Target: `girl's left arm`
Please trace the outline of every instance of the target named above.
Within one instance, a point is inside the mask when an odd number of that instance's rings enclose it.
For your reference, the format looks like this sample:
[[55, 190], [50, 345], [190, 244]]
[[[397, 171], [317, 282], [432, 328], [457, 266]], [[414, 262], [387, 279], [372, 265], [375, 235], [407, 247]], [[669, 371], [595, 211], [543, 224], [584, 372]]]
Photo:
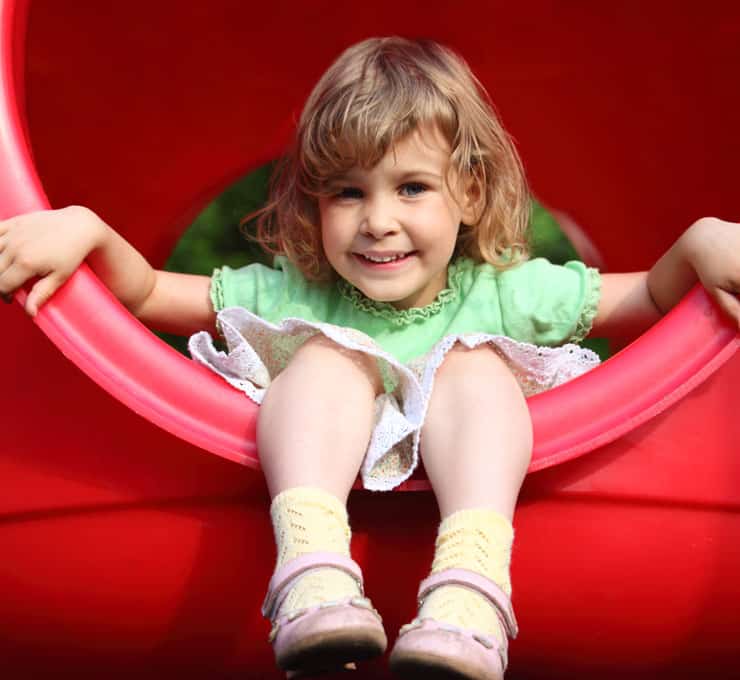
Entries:
[[713, 218], [704, 218], [691, 225], [649, 271], [626, 274], [603, 274], [602, 279], [602, 293], [591, 334], [606, 337], [631, 337], [643, 332], [678, 303], [698, 280], [723, 311], [740, 329], [740, 302], [736, 296], [740, 291], [740, 225]]

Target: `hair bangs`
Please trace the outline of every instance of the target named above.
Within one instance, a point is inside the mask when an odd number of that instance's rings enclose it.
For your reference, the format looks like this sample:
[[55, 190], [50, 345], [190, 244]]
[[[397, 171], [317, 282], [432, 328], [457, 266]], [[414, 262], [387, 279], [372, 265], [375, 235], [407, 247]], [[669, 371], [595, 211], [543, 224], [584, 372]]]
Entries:
[[298, 150], [301, 176], [301, 188], [309, 194], [319, 195], [326, 192], [331, 182], [355, 167], [372, 168], [401, 140], [416, 130], [424, 123], [432, 122], [438, 126], [450, 143], [454, 140], [455, 115], [453, 107], [428, 81], [408, 77], [408, 73], [393, 70], [380, 72], [365, 72], [363, 80], [354, 83], [319, 110], [306, 123], [305, 135], [301, 136], [302, 144]]

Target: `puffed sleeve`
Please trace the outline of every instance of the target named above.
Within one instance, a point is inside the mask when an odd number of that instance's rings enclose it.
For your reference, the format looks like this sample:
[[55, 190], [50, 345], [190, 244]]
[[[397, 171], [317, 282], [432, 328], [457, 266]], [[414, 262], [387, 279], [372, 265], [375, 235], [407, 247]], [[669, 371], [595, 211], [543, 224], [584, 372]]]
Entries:
[[500, 273], [498, 282], [499, 300], [504, 331], [509, 337], [539, 345], [555, 346], [570, 342], [581, 342], [590, 331], [597, 311], [601, 289], [601, 281], [599, 272], [579, 261], [572, 261], [562, 265], [554, 265], [542, 258], [537, 258]]
[[281, 300], [284, 294], [286, 277], [284, 271], [280, 268], [273, 269], [264, 265], [255, 263], [237, 269], [233, 269], [227, 266], [214, 270], [211, 280], [210, 289], [210, 296], [213, 307], [216, 312], [228, 307], [243, 307], [260, 316], [264, 316], [267, 311], [275, 307]]

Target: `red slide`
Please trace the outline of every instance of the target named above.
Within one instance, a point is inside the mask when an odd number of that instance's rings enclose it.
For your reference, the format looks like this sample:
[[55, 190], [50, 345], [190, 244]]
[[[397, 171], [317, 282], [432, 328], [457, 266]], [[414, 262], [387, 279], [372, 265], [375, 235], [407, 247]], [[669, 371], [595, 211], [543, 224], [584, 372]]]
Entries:
[[[281, 152], [293, 118], [314, 81], [343, 47], [370, 35], [395, 34], [435, 38], [461, 51], [484, 82], [520, 148], [532, 184], [543, 201], [566, 211], [582, 224], [611, 271], [647, 268], [693, 220], [708, 213], [740, 222], [736, 66], [740, 61], [740, 9], [713, 2], [678, 12], [672, 3], [532, 3], [525, 8], [497, 2], [352, 4], [211, 2], [101, 3], [0, 0], [0, 218], [53, 205], [87, 204], [118, 229], [155, 264], [161, 264], [192, 217], [230, 182]], [[0, 310], [3, 365], [0, 520], [0, 649], [11, 677], [52, 677], [62, 662], [75, 671], [221, 677], [269, 677], [274, 673], [259, 605], [274, 558], [254, 440], [256, 409], [243, 395], [169, 348], [129, 315], [84, 266], [31, 323], [17, 304]], [[725, 677], [739, 661], [740, 595], [740, 421], [732, 414], [740, 370], [737, 334], [698, 288], [658, 325], [587, 376], [529, 400], [535, 427], [535, 456], [516, 520], [514, 600], [523, 633], [512, 647], [511, 677], [679, 677], [700, 672]], [[391, 633], [414, 614], [415, 584], [428, 568], [437, 517], [426, 480], [417, 476], [394, 494], [353, 493], [354, 554], [365, 570], [369, 590]], [[378, 663], [366, 677], [386, 673]]]

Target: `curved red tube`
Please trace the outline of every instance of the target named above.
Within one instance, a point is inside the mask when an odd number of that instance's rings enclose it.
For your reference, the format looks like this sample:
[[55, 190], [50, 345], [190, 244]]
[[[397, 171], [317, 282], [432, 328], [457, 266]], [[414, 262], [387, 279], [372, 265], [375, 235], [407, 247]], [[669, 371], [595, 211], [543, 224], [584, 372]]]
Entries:
[[[254, 444], [255, 407], [224, 383], [178, 355], [133, 319], [105, 290], [85, 266], [45, 308], [36, 319], [39, 326], [61, 351], [91, 378], [133, 410], [172, 433], [212, 453], [252, 466], [259, 465]], [[604, 365], [583, 378], [530, 400], [535, 437], [532, 471], [579, 456], [622, 435], [664, 409], [732, 355], [737, 347], [736, 334], [718, 315], [702, 292], [696, 291], [656, 327]], [[20, 96], [22, 85], [15, 20], [6, 18], [3, 25], [2, 137], [2, 195], [0, 199], [0, 214], [6, 217], [23, 211], [46, 208], [48, 204], [37, 175], [24, 129]], [[423, 482], [410, 482], [405, 488], [424, 486]], [[12, 11], [13, 3], [4, 3], [6, 15]], [[257, 159], [246, 159], [245, 164], [254, 164]]]

